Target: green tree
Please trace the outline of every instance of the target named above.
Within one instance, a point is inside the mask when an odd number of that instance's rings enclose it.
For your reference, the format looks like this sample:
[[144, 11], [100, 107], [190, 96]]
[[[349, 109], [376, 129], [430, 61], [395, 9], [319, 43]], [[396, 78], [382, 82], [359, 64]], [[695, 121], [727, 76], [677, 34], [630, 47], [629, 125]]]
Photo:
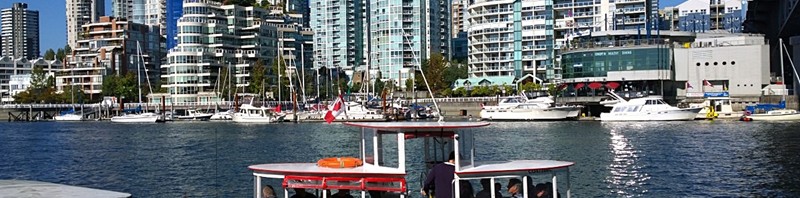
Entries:
[[426, 79], [428, 80], [428, 84], [432, 92], [437, 92], [451, 85], [447, 83], [444, 80], [445, 69], [447, 65], [447, 62], [441, 54], [437, 53], [432, 53], [428, 59], [422, 61], [422, 71], [425, 75], [425, 79], [423, 79], [422, 75], [415, 75], [417, 79], [417, 83], [422, 87], [426, 85], [424, 81]]
[[22, 103], [54, 103], [59, 101], [59, 97], [55, 94], [56, 90], [54, 84], [54, 80], [52, 76], [48, 76], [47, 74], [41, 66], [35, 66], [32, 71], [31, 76], [31, 85], [24, 91], [19, 93], [14, 96], [15, 102]]
[[47, 60], [55, 60], [56, 56], [56, 54], [53, 49], [48, 49], [44, 54], [44, 59]]
[[451, 64], [445, 69], [443, 78], [445, 83], [448, 85], [453, 85], [454, 82], [459, 79], [463, 79], [468, 78], [468, 68], [466, 64], [460, 63], [455, 63], [451, 62]]
[[446, 97], [450, 97], [454, 94], [453, 93], [452, 89], [445, 89], [440, 92], [442, 96]]
[[405, 83], [405, 90], [406, 92], [411, 91], [412, 91], [414, 84], [414, 79], [410, 78], [408, 78]]
[[248, 88], [248, 92], [253, 93], [259, 93], [259, 95], [263, 94], [264, 88], [265, 79], [266, 73], [266, 68], [262, 60], [260, 59], [254, 63], [253, 68], [251, 71], [251, 75], [250, 82]]
[[514, 90], [513, 86], [508, 85], [504, 84], [502, 87], [502, 90], [506, 92], [505, 93], [506, 95], [510, 95], [514, 94]]
[[103, 83], [102, 91], [105, 96], [115, 96], [127, 102], [138, 102], [138, 83], [135, 75], [131, 72], [130, 72], [123, 76], [113, 75], [104, 76]]
[[59, 48], [56, 53], [55, 56], [56, 59], [62, 61], [64, 61], [64, 59], [66, 56], [64, 49], [60, 48]]
[[538, 91], [542, 89], [541, 85], [531, 82], [527, 82], [529, 83], [525, 83], [521, 85], [520, 84], [519, 90], [522, 91], [530, 92], [534, 91]]
[[549, 95], [553, 96], [557, 96], [561, 91], [555, 84], [548, 84], [547, 87], [547, 91]]
[[70, 55], [72, 54], [72, 50], [70, 46], [69, 45], [65, 45], [64, 50], [65, 55]]
[[468, 93], [465, 87], [459, 87], [455, 90], [454, 95], [455, 96], [467, 97], [468, 96], [467, 92]]

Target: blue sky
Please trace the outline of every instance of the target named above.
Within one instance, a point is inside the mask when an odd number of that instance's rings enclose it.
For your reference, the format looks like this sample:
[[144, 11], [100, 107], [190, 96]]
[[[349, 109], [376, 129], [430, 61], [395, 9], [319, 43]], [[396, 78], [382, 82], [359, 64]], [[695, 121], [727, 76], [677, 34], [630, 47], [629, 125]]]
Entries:
[[[39, 10], [40, 16], [40, 46], [42, 55], [48, 49], [56, 49], [66, 45], [66, 25], [65, 0], [0, 0], [0, 8], [7, 8], [16, 2], [22, 2], [28, 4], [29, 9]], [[660, 0], [661, 7], [668, 6], [673, 6], [685, 1], [686, 0]], [[110, 7], [111, 5], [110, 0], [106, 0], [106, 14], [110, 15], [111, 10]]]

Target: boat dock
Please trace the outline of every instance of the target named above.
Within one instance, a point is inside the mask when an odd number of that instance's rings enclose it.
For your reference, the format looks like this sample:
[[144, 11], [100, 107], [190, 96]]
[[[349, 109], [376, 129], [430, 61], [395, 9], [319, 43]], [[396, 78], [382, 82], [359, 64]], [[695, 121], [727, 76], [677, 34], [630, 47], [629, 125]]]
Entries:
[[45, 182], [22, 180], [0, 180], [0, 198], [8, 197], [23, 198], [55, 197], [64, 198], [126, 198], [131, 197], [131, 194], [119, 192], [82, 187], [59, 184]]

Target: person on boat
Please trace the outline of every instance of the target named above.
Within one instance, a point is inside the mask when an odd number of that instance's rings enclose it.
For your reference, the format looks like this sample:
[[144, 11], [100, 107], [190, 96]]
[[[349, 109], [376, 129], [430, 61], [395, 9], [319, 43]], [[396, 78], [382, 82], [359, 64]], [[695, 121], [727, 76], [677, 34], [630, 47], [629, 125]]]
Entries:
[[460, 198], [474, 198], [474, 190], [471, 183], [469, 181], [463, 180], [461, 181], [460, 182]]
[[521, 180], [514, 178], [515, 179], [510, 179], [508, 185], [507, 184], [508, 191], [511, 195], [509, 196], [512, 198], [523, 198], [524, 196], [522, 190], [523, 189]]
[[[554, 195], [553, 191], [552, 193], [553, 185], [551, 182], [546, 182], [548, 183], [541, 183], [536, 185], [535, 190], [535, 194], [536, 192], [535, 198], [546, 198], [553, 197], [553, 193]], [[559, 193], [556, 197], [561, 197]]]
[[[481, 179], [480, 181], [482, 188], [482, 190], [478, 192], [475, 196], [475, 198], [492, 198], [491, 193], [491, 180], [489, 179]], [[496, 184], [495, 190], [495, 197], [500, 198], [502, 197], [502, 194], [500, 190], [502, 186], [498, 183], [494, 183]]]
[[295, 192], [296, 193], [289, 198], [317, 198], [316, 196], [312, 194], [305, 191], [305, 189], [301, 188], [295, 188], [294, 190]]
[[333, 198], [352, 198], [354, 197], [350, 194], [350, 190], [345, 189], [341, 189], [336, 193], [331, 196]]
[[270, 185], [266, 185], [262, 190], [262, 197], [265, 198], [276, 198], [275, 192], [272, 186]]
[[440, 164], [435, 165], [428, 174], [424, 184], [421, 192], [423, 196], [427, 196], [430, 190], [434, 190], [436, 192], [434, 194], [435, 198], [453, 198], [452, 191], [452, 182], [454, 178], [455, 166], [454, 164], [455, 160], [455, 155], [452, 151], [449, 156], [448, 161]]

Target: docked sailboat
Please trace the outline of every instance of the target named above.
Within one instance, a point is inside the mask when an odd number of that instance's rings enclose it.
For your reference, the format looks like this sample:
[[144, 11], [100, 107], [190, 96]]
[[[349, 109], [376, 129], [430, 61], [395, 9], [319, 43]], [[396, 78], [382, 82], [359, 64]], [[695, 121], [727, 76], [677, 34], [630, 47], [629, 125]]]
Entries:
[[[127, 114], [112, 117], [111, 120], [112, 122], [127, 123], [153, 123], [163, 121], [165, 120], [163, 116], [155, 113], [143, 112], [141, 109], [141, 105], [133, 111], [128, 111], [132, 114]], [[139, 94], [138, 96], [139, 100], [139, 104], [142, 104], [141, 83], [141, 69], [144, 63], [144, 58], [141, 51], [139, 43], [137, 41], [137, 51], [139, 59], [138, 69], [137, 74]], [[149, 85], [149, 77], [148, 79], [148, 87]], [[120, 106], [120, 108], [124, 108], [124, 106]], [[151, 92], [152, 95], [152, 88], [150, 88]], [[145, 68], [145, 75], [147, 72]]]
[[[781, 109], [776, 109], [767, 111], [764, 113], [756, 113], [752, 114], [746, 113], [743, 119], [747, 120], [758, 121], [796, 121], [800, 120], [800, 114], [795, 110], [785, 108], [786, 99], [786, 95], [787, 91], [785, 90], [782, 92], [784, 93], [781, 106]], [[788, 50], [785, 49], [785, 47], [781, 38], [779, 43], [781, 54], [781, 80], [784, 81], [783, 73], [783, 65], [784, 53], [789, 57]], [[797, 70], [794, 65], [791, 58], [787, 60], [789, 60], [794, 72], [796, 78], [800, 81], [800, 76], [797, 76]]]

